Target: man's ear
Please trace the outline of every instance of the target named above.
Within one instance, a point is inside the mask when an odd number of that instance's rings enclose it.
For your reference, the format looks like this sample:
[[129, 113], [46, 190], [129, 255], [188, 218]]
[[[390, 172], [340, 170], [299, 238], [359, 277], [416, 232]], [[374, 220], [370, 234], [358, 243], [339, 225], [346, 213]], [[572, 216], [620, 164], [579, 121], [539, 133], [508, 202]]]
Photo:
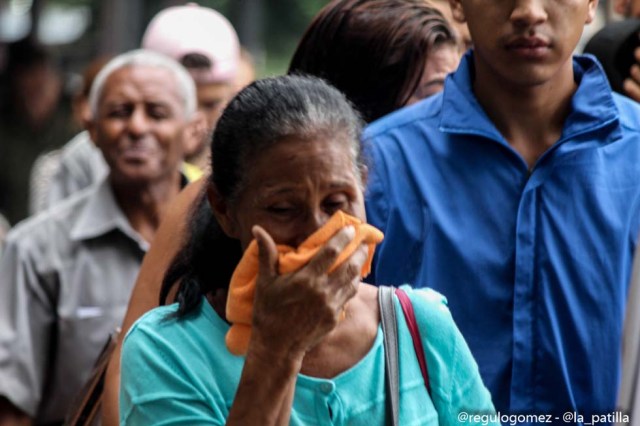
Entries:
[[223, 230], [229, 237], [238, 239], [239, 237], [235, 219], [232, 217], [228, 202], [220, 195], [214, 184], [210, 182], [207, 186], [207, 197], [213, 213], [217, 221]]
[[183, 151], [186, 157], [190, 157], [198, 153], [202, 147], [203, 144], [208, 142], [203, 142], [209, 130], [207, 124], [205, 114], [200, 111], [196, 111], [185, 128], [183, 136]]
[[595, 18], [599, 1], [600, 0], [589, 0], [587, 18], [586, 16], [585, 24], [589, 24], [592, 23]]
[[449, 0], [450, 6], [454, 20], [455, 20], [460, 23], [465, 23], [466, 21], [466, 17], [464, 13], [464, 11], [461, 4], [461, 0]]
[[83, 126], [85, 129], [89, 134], [90, 138], [94, 145], [98, 146], [97, 129], [97, 128], [95, 120], [88, 118], [84, 118], [83, 121]]

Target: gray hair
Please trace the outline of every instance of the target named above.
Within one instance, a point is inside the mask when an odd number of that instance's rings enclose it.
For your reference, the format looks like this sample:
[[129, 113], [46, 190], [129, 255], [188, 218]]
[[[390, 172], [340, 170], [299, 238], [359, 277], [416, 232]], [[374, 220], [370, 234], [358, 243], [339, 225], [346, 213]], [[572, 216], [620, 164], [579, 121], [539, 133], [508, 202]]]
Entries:
[[182, 97], [185, 117], [189, 118], [195, 113], [197, 105], [196, 89], [194, 81], [186, 69], [177, 62], [170, 58], [157, 52], [141, 49], [137, 49], [119, 55], [107, 63], [97, 75], [93, 82], [89, 96], [89, 105], [92, 116], [97, 117], [99, 100], [102, 95], [106, 81], [113, 73], [121, 69], [129, 67], [148, 67], [164, 69], [172, 74], [178, 87], [179, 92]]
[[355, 174], [358, 179], [365, 167], [360, 140], [363, 123], [360, 115], [342, 93], [321, 79], [309, 76], [288, 75], [259, 80], [246, 87], [230, 101], [217, 123], [213, 134], [212, 151], [212, 171], [210, 178], [222, 196], [230, 200], [234, 199], [243, 186], [244, 177], [249, 167], [249, 160], [275, 144], [292, 136], [305, 140], [321, 137], [326, 139], [328, 143], [338, 143], [348, 147], [351, 152]]
[[[223, 112], [214, 130], [212, 146], [212, 171], [208, 179], [224, 199], [233, 202], [246, 186], [246, 176], [251, 172], [252, 162], [267, 150], [290, 137], [295, 137], [301, 145], [318, 139], [330, 146], [337, 144], [352, 153], [352, 166], [357, 178], [365, 167], [360, 142], [363, 121], [343, 94], [319, 78], [287, 75], [259, 80], [246, 87], [234, 97]], [[180, 282], [179, 295], [179, 308], [175, 315], [178, 319], [198, 308], [203, 296], [228, 287], [234, 268], [242, 257], [242, 250], [238, 241], [226, 235], [213, 215], [205, 193], [201, 193], [190, 215], [188, 237], [184, 242], [179, 254], [173, 260], [164, 278], [160, 298], [164, 302], [175, 282]], [[284, 166], [277, 164], [273, 168]]]

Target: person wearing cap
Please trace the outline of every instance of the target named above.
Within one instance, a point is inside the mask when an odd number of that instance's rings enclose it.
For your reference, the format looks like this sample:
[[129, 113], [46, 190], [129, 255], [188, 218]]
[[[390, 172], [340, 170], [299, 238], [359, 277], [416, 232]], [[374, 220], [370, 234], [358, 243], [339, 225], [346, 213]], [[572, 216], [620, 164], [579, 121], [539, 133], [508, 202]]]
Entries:
[[182, 66], [164, 55], [144, 50], [137, 50], [118, 56], [106, 65], [96, 77], [90, 96], [91, 119], [88, 124], [89, 133], [109, 165], [109, 174], [103, 180], [46, 211], [17, 225], [8, 233], [0, 266], [0, 425], [25, 423], [56, 424], [62, 422], [72, 401], [88, 377], [101, 349], [112, 331], [121, 323], [142, 259], [155, 235], [159, 221], [186, 182], [180, 171], [183, 155], [183, 139], [198, 136], [195, 129], [196, 99], [194, 81]]
[[212, 9], [190, 3], [183, 6], [169, 7], [159, 12], [150, 22], [143, 37], [141, 44], [143, 48], [162, 53], [176, 60], [186, 67], [196, 83], [198, 103], [198, 108], [205, 116], [208, 130], [199, 143], [186, 149], [186, 161], [204, 170], [208, 163], [208, 143], [209, 137], [227, 101], [237, 92], [236, 79], [240, 69], [241, 53], [238, 37], [232, 25], [223, 15]]
[[[197, 127], [201, 137], [184, 141], [184, 161], [182, 171], [191, 182], [200, 177], [207, 165], [209, 136], [226, 102], [243, 86], [249, 83], [254, 77], [250, 55], [242, 58], [237, 34], [228, 20], [215, 10], [190, 3], [184, 6], [170, 7], [159, 12], [150, 22], [142, 40], [142, 48], [161, 53], [181, 63], [189, 72], [196, 84], [198, 106]], [[33, 197], [40, 201], [32, 213], [44, 210], [77, 192], [93, 184], [108, 173], [108, 166], [86, 131], [77, 135], [61, 149], [49, 181], [43, 184]], [[90, 78], [84, 86], [90, 87]]]

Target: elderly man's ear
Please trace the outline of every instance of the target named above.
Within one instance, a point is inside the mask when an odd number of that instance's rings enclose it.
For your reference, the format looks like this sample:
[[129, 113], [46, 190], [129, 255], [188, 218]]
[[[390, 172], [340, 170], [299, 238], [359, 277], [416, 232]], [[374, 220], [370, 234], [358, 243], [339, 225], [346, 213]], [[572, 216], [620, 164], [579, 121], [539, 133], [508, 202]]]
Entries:
[[[205, 114], [198, 110], [194, 114], [190, 121], [185, 128], [183, 139], [183, 150], [187, 158], [197, 153], [203, 148], [203, 144], [208, 144], [211, 142], [208, 138], [210, 130], [208, 127]], [[206, 137], [208, 139], [203, 142]]]
[[97, 129], [95, 123], [91, 114], [88, 115], [82, 118], [82, 123], [85, 130], [89, 133], [91, 141], [97, 146], [96, 142], [96, 135]]

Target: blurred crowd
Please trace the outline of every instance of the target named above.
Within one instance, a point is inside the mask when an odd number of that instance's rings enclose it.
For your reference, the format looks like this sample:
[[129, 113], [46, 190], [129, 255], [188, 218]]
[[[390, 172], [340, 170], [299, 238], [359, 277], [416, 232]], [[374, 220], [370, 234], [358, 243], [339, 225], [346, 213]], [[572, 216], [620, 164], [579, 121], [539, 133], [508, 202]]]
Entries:
[[[205, 404], [220, 404], [211, 416], [240, 424], [270, 423], [308, 424], [301, 413], [319, 395], [298, 396], [296, 377], [332, 379], [357, 364], [375, 342], [379, 319], [375, 287], [364, 284], [352, 291], [367, 268], [371, 284], [429, 286], [443, 294], [411, 292], [426, 352], [428, 394], [407, 396], [399, 418], [419, 423], [455, 421], [459, 411], [553, 414], [574, 410], [592, 415], [614, 411], [622, 366], [620, 360], [626, 297], [639, 228], [640, 149], [640, 1], [616, 0], [615, 9], [625, 19], [603, 26], [585, 45], [586, 56], [572, 57], [585, 25], [595, 20], [598, 0], [488, 2], [480, 0], [332, 0], [316, 15], [301, 38], [285, 76], [257, 80], [254, 60], [227, 19], [215, 10], [192, 3], [163, 9], [148, 23], [138, 49], [95, 58], [86, 65], [79, 83], [69, 91], [51, 53], [30, 37], [8, 46], [0, 87], [0, 424], [64, 424], [83, 399], [105, 342], [114, 341], [111, 363], [100, 364], [100, 401], [104, 424], [152, 424], [181, 412], [185, 425], [200, 418], [192, 399], [181, 408], [183, 392], [198, 392], [198, 344], [145, 313], [161, 303], [178, 302], [178, 310], [161, 312], [196, 322], [215, 314], [222, 331], [230, 321], [226, 295], [255, 244], [248, 324], [253, 326], [244, 366], [218, 348], [224, 348], [224, 336], [204, 358], [222, 363], [214, 373], [224, 375]], [[361, 237], [362, 246], [379, 244], [375, 255], [361, 247], [336, 274], [350, 292], [337, 292], [287, 320], [279, 301], [288, 299], [263, 283], [287, 285], [276, 272], [289, 248], [298, 249], [339, 210], [349, 216], [299, 266], [308, 275], [330, 280], [329, 267], [354, 236], [342, 228], [371, 224], [385, 233], [385, 240]], [[355, 383], [346, 383], [344, 425], [386, 412], [384, 397], [372, 392], [370, 401], [348, 400], [362, 388], [375, 389], [381, 361]], [[296, 366], [276, 377], [260, 362], [263, 352], [274, 356], [273, 372], [287, 361]], [[414, 356], [409, 331], [400, 335], [400, 354]], [[323, 307], [339, 304], [327, 317], [331, 327], [318, 331]], [[323, 218], [300, 206], [318, 199]], [[420, 387], [400, 373], [400, 391]], [[334, 400], [327, 399], [329, 422], [338, 419]], [[294, 356], [301, 340], [306, 345], [300, 360]], [[154, 351], [172, 339], [181, 344]], [[201, 312], [199, 303], [214, 307], [210, 313]], [[264, 393], [247, 389], [257, 382]], [[184, 347], [190, 354], [171, 358]], [[295, 324], [314, 324], [297, 332]], [[291, 300], [305, 302], [309, 292]]]

